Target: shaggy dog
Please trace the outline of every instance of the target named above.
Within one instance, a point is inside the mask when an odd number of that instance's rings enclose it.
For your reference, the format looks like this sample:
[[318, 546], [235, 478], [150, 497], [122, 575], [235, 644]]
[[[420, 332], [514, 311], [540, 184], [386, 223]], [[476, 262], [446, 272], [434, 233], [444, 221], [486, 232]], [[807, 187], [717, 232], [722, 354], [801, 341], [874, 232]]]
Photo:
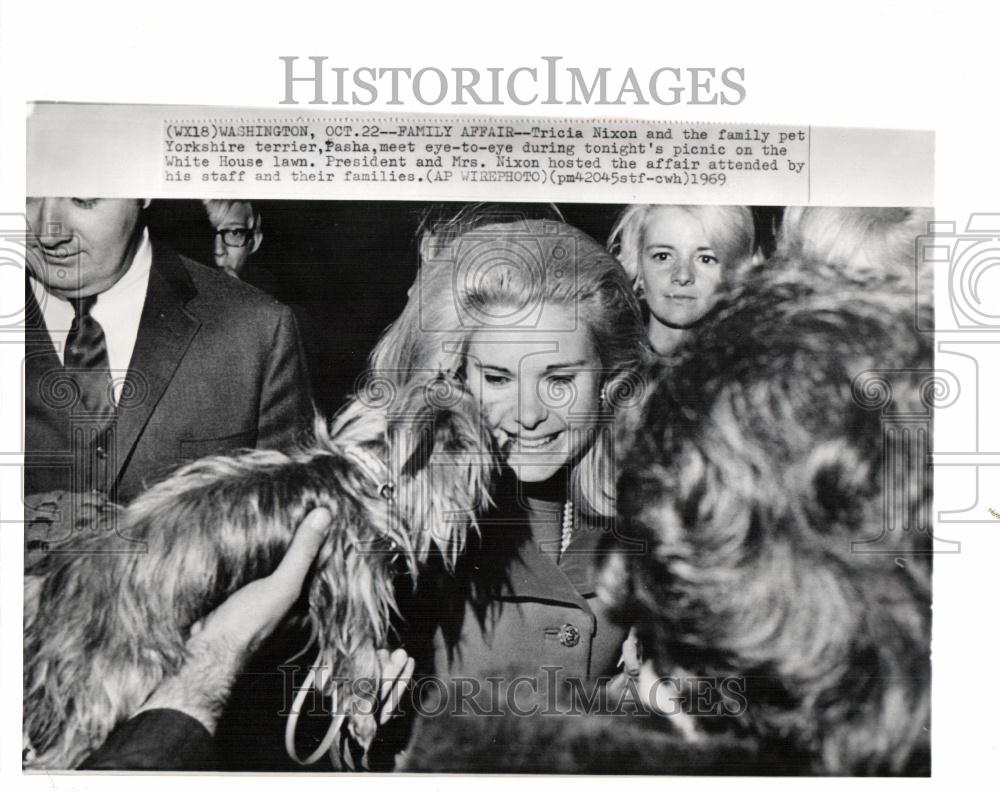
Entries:
[[[930, 523], [929, 420], [934, 388], [931, 339], [917, 331], [914, 313], [927, 311], [898, 281], [845, 284], [813, 261], [769, 261], [689, 335], [672, 360], [651, 370], [645, 407], [626, 433], [618, 499], [623, 533], [644, 542], [644, 553], [597, 558], [602, 598], [642, 639], [647, 661], [678, 684], [688, 719], [650, 715], [646, 704], [598, 713], [547, 711], [534, 716], [424, 718], [406, 755], [409, 770], [450, 771], [706, 773], [927, 774], [929, 770]], [[384, 643], [399, 565], [411, 576], [434, 549], [453, 561], [475, 510], [486, 500], [488, 443], [466, 394], [442, 407], [419, 390], [403, 395], [412, 407], [402, 419], [357, 403], [312, 448], [290, 457], [270, 451], [194, 463], [145, 495], [119, 517], [120, 534], [146, 543], [145, 554], [49, 555], [30, 572], [42, 578], [26, 589], [25, 733], [41, 767], [73, 767], [183, 661], [187, 628], [239, 586], [275, 567], [300, 517], [312, 506], [327, 505], [337, 524], [319, 558], [309, 598], [323, 665], [339, 680], [377, 677], [375, 650]], [[698, 700], [725, 701], [736, 680], [739, 707], [700, 715]], [[99, 551], [107, 539], [99, 535], [82, 546]], [[371, 723], [354, 726], [364, 738]]]
[[[686, 719], [658, 718], [645, 703], [591, 713], [550, 707], [533, 716], [427, 718], [408, 756], [409, 770], [617, 773], [929, 774], [931, 481], [929, 469], [930, 414], [935, 390], [931, 337], [916, 330], [916, 313], [929, 311], [895, 280], [850, 285], [813, 261], [773, 260], [751, 274], [668, 360], [651, 369], [645, 404], [624, 438], [618, 503], [623, 533], [644, 543], [644, 553], [606, 555], [598, 561], [602, 600], [617, 610], [620, 622], [637, 627], [648, 661], [684, 704]], [[735, 689], [737, 707], [698, 712], [698, 702], [723, 702]]]
[[[414, 576], [433, 550], [448, 564], [459, 554], [476, 512], [489, 498], [490, 446], [471, 397], [450, 378], [430, 375], [402, 389], [385, 380], [369, 382], [365, 397], [350, 404], [329, 429], [319, 421], [313, 445], [295, 452], [253, 451], [237, 457], [215, 456], [187, 465], [122, 509], [109, 509], [80, 535], [54, 546], [25, 572], [24, 727], [26, 767], [56, 769], [74, 768], [143, 703], [163, 678], [176, 672], [184, 661], [190, 627], [243, 585], [271, 572], [283, 556], [298, 523], [313, 507], [325, 506], [333, 517], [332, 529], [316, 560], [309, 590], [310, 619], [318, 648], [316, 685], [337, 701], [337, 713], [351, 713], [347, 681], [378, 678], [377, 649], [385, 645], [395, 603], [393, 591], [400, 575]], [[348, 722], [361, 744], [370, 742], [376, 722], [358, 708]]]

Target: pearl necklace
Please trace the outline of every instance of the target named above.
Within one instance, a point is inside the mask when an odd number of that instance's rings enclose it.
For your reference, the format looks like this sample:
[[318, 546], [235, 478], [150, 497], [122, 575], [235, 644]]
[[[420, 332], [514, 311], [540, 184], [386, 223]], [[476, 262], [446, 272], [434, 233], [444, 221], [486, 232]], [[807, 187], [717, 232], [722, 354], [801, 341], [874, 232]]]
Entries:
[[574, 517], [572, 501], [568, 500], [564, 503], [561, 533], [560, 556], [565, 553], [572, 541], [574, 526]]

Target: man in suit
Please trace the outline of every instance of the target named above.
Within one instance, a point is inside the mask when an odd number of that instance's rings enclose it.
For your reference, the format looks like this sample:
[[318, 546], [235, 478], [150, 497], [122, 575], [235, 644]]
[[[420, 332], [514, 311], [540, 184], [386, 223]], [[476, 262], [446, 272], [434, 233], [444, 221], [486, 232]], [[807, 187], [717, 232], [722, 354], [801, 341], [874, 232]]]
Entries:
[[28, 261], [25, 385], [26, 419], [25, 495], [55, 491], [98, 492], [126, 504], [147, 486], [184, 461], [246, 447], [279, 447], [291, 442], [310, 425], [312, 410], [301, 340], [291, 310], [250, 286], [184, 257], [150, 238], [141, 216], [147, 200], [44, 197], [27, 199], [27, 216], [33, 235]]
[[278, 287], [276, 278], [267, 270], [252, 263], [249, 259], [259, 248], [263, 240], [262, 221], [261, 213], [249, 201], [212, 199], [206, 199], [204, 203], [209, 220], [215, 231], [213, 253], [216, 266], [226, 274], [248, 283], [269, 294], [276, 295]]

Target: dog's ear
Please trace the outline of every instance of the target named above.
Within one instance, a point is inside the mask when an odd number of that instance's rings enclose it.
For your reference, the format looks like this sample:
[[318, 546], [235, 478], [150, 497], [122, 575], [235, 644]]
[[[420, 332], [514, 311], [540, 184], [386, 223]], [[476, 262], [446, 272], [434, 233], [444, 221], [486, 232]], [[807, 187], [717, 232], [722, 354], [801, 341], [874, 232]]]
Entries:
[[494, 463], [489, 434], [485, 431], [476, 401], [457, 378], [440, 373], [435, 376], [413, 384], [403, 397], [402, 409], [395, 413], [389, 423], [389, 469], [396, 486], [397, 507], [410, 525], [414, 548], [420, 561], [425, 559], [431, 548], [435, 547], [446, 561], [452, 562], [464, 547], [467, 533], [475, 524], [476, 513], [489, 503], [489, 493]]

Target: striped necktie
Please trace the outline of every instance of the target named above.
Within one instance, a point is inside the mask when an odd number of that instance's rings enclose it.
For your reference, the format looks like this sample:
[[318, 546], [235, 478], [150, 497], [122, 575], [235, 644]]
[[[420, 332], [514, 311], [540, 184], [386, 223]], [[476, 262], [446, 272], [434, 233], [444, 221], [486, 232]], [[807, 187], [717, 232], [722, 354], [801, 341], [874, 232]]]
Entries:
[[69, 300], [75, 315], [67, 338], [63, 365], [76, 382], [80, 393], [80, 403], [85, 411], [109, 420], [114, 416], [115, 408], [111, 374], [104, 331], [99, 322], [90, 313], [97, 301], [97, 295]]

